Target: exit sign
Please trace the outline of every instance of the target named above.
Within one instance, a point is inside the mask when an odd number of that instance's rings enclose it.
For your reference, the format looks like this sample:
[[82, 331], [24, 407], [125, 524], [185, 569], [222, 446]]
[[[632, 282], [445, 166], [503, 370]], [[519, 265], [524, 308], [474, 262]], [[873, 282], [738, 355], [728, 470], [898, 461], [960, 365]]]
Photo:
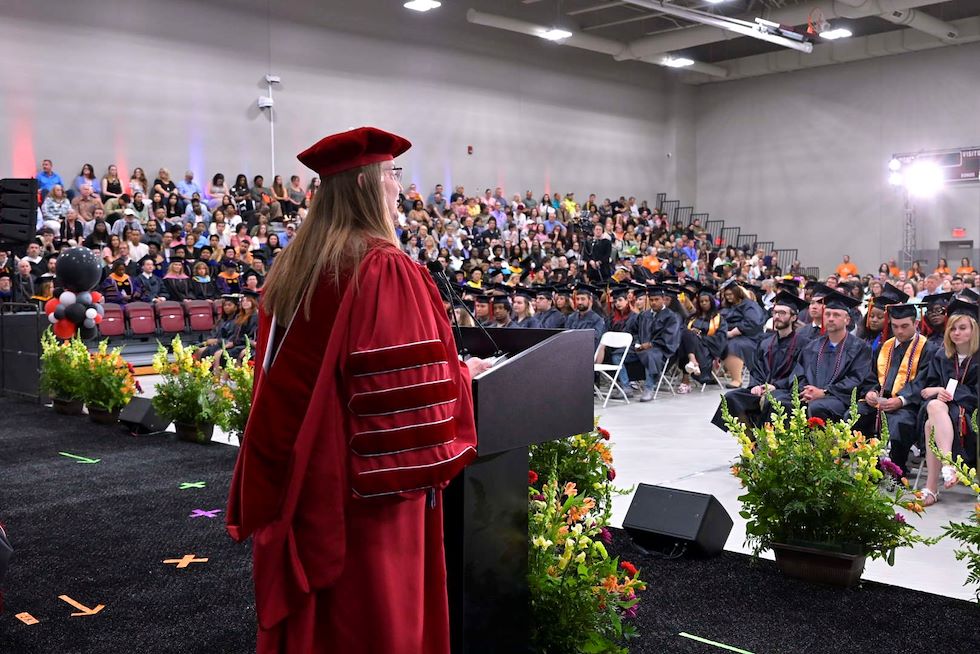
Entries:
[[952, 230], [952, 238], [966, 238], [966, 229], [962, 227], [954, 227]]

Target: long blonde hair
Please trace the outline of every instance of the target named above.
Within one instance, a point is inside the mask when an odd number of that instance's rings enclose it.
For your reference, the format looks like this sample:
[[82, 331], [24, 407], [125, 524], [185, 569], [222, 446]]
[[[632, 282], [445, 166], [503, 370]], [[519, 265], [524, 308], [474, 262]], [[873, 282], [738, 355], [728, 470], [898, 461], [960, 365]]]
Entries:
[[[345, 272], [355, 271], [366, 251], [368, 239], [379, 238], [397, 245], [397, 239], [384, 195], [381, 163], [377, 163], [339, 173], [323, 179], [299, 231], [278, 256], [264, 287], [262, 300], [263, 308], [284, 323], [293, 316], [302, 301], [304, 316], [309, 320], [314, 287], [326, 272], [338, 286]], [[361, 186], [357, 179], [363, 173], [366, 182]]]
[[970, 316], [958, 314], [949, 318], [946, 325], [943, 340], [946, 357], [951, 358], [957, 354], [957, 350], [951, 339], [950, 334], [954, 325], [961, 320], [968, 320], [972, 326], [971, 336], [969, 344], [969, 354], [976, 354], [980, 346], [980, 329], [977, 322]]

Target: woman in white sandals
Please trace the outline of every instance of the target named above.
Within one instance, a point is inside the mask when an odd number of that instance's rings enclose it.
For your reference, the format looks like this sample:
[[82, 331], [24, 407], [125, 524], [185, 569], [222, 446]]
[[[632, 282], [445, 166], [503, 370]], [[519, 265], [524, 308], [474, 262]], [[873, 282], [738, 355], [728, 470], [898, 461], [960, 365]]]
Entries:
[[969, 462], [975, 458], [975, 435], [970, 424], [970, 418], [977, 408], [978, 350], [980, 343], [980, 328], [978, 324], [978, 306], [961, 300], [955, 300], [948, 305], [943, 350], [938, 351], [930, 363], [920, 394], [924, 402], [919, 415], [920, 424], [924, 424], [928, 472], [923, 504], [928, 506], [938, 501], [940, 476], [946, 489], [957, 483], [953, 466], [943, 466], [928, 446], [930, 435], [933, 431], [940, 451], [962, 456]]

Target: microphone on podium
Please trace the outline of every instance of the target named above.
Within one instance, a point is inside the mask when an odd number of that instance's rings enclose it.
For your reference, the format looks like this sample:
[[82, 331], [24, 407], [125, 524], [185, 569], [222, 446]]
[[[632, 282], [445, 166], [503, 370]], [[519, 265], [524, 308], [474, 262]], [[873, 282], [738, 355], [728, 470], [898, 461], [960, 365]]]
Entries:
[[[426, 262], [427, 268], [440, 285], [444, 287], [455, 302], [450, 303], [455, 306], [457, 304], [463, 307], [473, 320], [474, 324], [479, 328], [486, 337], [493, 345], [495, 349], [493, 356], [500, 356], [504, 353], [489, 332], [476, 317], [474, 313], [464, 304], [455, 289], [454, 284], [450, 281], [442, 263], [436, 260]], [[456, 329], [457, 345], [461, 354], [467, 354], [466, 349], [461, 340], [461, 333], [456, 316], [454, 307], [451, 307], [451, 312]]]

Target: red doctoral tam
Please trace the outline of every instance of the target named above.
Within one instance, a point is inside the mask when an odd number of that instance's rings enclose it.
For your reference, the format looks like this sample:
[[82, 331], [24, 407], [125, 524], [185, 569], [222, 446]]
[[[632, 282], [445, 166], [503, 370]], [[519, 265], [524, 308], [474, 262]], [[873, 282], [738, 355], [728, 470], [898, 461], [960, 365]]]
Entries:
[[363, 127], [325, 137], [297, 156], [302, 163], [316, 172], [323, 178], [345, 171], [376, 163], [391, 160], [411, 148], [411, 143], [403, 137], [372, 127]]

